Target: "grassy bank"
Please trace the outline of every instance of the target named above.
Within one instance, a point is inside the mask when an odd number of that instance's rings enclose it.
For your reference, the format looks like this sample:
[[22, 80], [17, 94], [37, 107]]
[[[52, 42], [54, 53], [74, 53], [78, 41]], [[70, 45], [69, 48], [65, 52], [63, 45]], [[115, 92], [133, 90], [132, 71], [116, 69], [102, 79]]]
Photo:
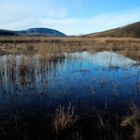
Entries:
[[67, 37], [63, 38], [59, 37], [52, 38], [54, 37], [43, 37], [19, 36], [12, 36], [8, 37], [1, 37], [0, 40], [0, 55], [7, 54], [37, 54], [37, 53], [42, 51], [42, 52], [46, 51], [46, 53], [57, 54], [61, 54], [65, 52], [87, 51], [91, 52], [106, 51], [112, 51], [117, 52], [124, 55], [134, 59], [136, 60], [140, 60], [140, 39], [136, 38], [94, 38], [74, 37]]

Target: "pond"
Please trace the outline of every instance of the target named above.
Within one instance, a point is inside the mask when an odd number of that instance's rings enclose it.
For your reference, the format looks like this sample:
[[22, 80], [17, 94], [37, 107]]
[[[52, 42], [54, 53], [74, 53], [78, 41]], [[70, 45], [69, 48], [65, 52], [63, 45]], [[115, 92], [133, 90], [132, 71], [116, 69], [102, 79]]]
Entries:
[[16, 56], [5, 55], [0, 57], [0, 115], [0, 120], [4, 120], [9, 119], [11, 114], [19, 114], [22, 116], [30, 118], [42, 118], [39, 116], [42, 116], [53, 113], [56, 108], [60, 105], [67, 105], [70, 103], [74, 106], [77, 113], [82, 114], [86, 112], [88, 114], [97, 110], [101, 111], [105, 111], [112, 114], [116, 114], [123, 115], [127, 114], [128, 107], [133, 103], [140, 105], [140, 65], [135, 61], [131, 59], [121, 55], [114, 52], [109, 52], [105, 51], [103, 52], [93, 53], [85, 52], [69, 53], [65, 53], [65, 58], [52, 61], [46, 61], [38, 55], [28, 57], [20, 55]]

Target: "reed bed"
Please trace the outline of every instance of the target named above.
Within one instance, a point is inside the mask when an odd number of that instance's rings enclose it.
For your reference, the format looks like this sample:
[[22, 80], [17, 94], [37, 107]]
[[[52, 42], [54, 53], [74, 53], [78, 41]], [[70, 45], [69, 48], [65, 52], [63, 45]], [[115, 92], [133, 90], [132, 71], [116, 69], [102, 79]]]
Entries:
[[7, 54], [23, 54], [27, 55], [38, 54], [38, 53], [42, 55], [42, 57], [47, 56], [47, 58], [51, 58], [52, 60], [52, 56], [62, 56], [64, 52], [74, 52], [87, 51], [95, 53], [95, 52], [104, 51], [114, 51], [132, 58], [136, 60], [140, 60], [140, 39], [136, 38], [96, 38], [76, 37], [64, 37], [66, 38], [58, 37], [31, 37], [23, 37], [15, 36], [17, 37], [10, 36], [12, 37], [1, 37], [0, 40], [0, 55]]

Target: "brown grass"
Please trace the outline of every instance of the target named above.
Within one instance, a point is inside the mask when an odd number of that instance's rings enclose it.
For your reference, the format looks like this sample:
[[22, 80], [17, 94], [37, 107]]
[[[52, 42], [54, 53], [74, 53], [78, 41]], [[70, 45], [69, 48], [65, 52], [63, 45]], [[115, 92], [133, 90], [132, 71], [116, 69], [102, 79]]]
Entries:
[[140, 39], [136, 38], [94, 38], [74, 37], [67, 37], [63, 38], [55, 37], [15, 37], [17, 38], [10, 36], [12, 37], [1, 37], [0, 40], [0, 54], [26, 54], [24, 55], [40, 54], [43, 58], [51, 58], [51, 59], [57, 56], [61, 56], [66, 52], [86, 51], [92, 52], [105, 51], [113, 51], [127, 56], [136, 60], [140, 60]]
[[72, 127], [76, 120], [77, 120], [77, 116], [74, 112], [74, 107], [70, 106], [72, 105], [70, 103], [67, 109], [65, 106], [61, 106], [58, 108], [56, 110], [53, 120], [52, 124], [53, 128], [53, 132], [57, 134], [67, 128]]
[[103, 120], [103, 119], [99, 114], [98, 117], [99, 120], [97, 126], [98, 124], [97, 128], [99, 129], [100, 133], [99, 138], [102, 140], [125, 140], [124, 136], [119, 131], [119, 127], [118, 129], [116, 125], [115, 128], [112, 126], [111, 122], [110, 122], [107, 120]]
[[121, 122], [121, 126], [124, 127], [128, 127], [129, 126], [133, 129], [133, 133], [132, 138], [134, 140], [140, 140], [140, 108], [139, 108], [134, 105], [132, 105], [131, 110], [132, 111], [132, 115], [131, 115], [127, 117]]

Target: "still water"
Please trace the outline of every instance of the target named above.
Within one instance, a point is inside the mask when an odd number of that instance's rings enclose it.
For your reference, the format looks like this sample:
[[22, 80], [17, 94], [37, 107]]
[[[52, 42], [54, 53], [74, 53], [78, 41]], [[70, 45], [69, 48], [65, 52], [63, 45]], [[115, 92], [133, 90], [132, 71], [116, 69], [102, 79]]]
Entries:
[[29, 114], [34, 116], [42, 113], [46, 114], [54, 111], [58, 105], [64, 105], [70, 103], [76, 107], [77, 111], [82, 112], [86, 111], [89, 112], [96, 109], [103, 110], [107, 110], [111, 112], [125, 113], [125, 109], [133, 103], [140, 104], [140, 68], [139, 64], [135, 61], [131, 59], [116, 53], [110, 52], [104, 51], [106, 52], [91, 53], [85, 52], [65, 54], [65, 58], [47, 62], [38, 55], [27, 57], [29, 56], [7, 56], [5, 55], [0, 57], [0, 114], [9, 114], [18, 110], [25, 114]]

